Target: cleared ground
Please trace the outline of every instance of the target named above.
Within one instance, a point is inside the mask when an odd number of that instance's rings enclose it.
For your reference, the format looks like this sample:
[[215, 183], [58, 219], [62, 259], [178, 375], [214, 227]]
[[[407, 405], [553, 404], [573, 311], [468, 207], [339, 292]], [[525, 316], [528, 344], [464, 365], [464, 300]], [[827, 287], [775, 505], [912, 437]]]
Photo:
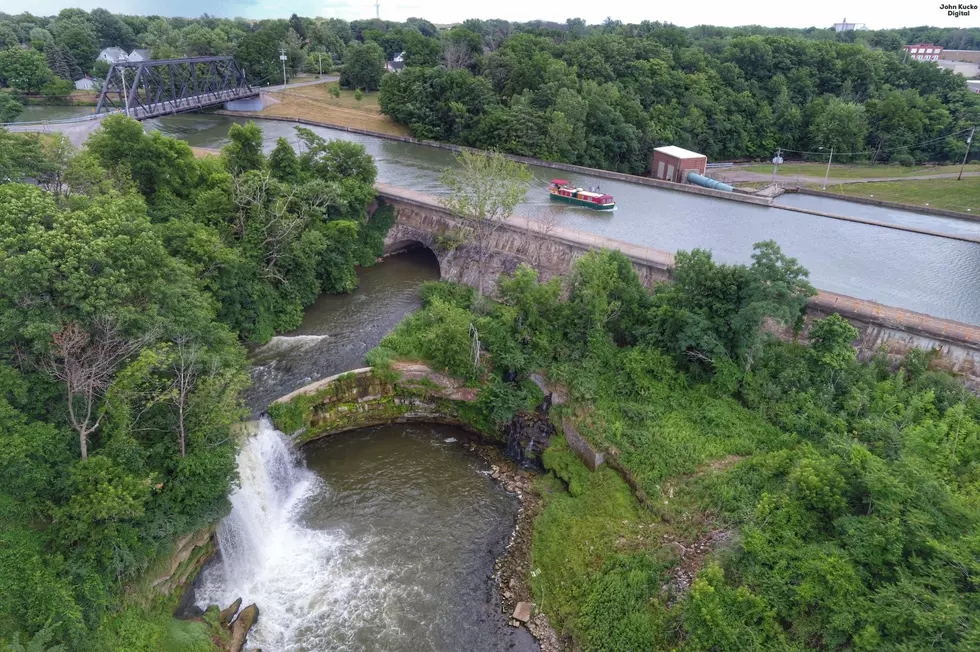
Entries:
[[[941, 178], [925, 180], [912, 180], [830, 185], [825, 190], [848, 197], [861, 197], [920, 206], [963, 212], [980, 213], [980, 178], [973, 176], [959, 180], [955, 178]], [[810, 188], [821, 189], [819, 184], [813, 185], [807, 184]]]
[[355, 99], [352, 91], [341, 90], [339, 97], [334, 97], [329, 90], [337, 86], [336, 82], [287, 89], [289, 90], [270, 94], [280, 102], [263, 110], [260, 115], [266, 115], [306, 119], [341, 126], [362, 129], [399, 136], [411, 136], [409, 130], [381, 113], [378, 103], [378, 92], [365, 92], [360, 102]]
[[[916, 177], [949, 174], [958, 174], [960, 165], [939, 165], [906, 167], [895, 165], [868, 165], [854, 164], [852, 165], [832, 165], [830, 171], [830, 180], [851, 180]], [[827, 168], [825, 163], [793, 163], [779, 166], [778, 177], [810, 177], [823, 180]], [[773, 171], [772, 163], [755, 165], [739, 166], [730, 169], [731, 172], [742, 172], [771, 175]], [[972, 163], [966, 166], [966, 172], [980, 172], [980, 163]]]

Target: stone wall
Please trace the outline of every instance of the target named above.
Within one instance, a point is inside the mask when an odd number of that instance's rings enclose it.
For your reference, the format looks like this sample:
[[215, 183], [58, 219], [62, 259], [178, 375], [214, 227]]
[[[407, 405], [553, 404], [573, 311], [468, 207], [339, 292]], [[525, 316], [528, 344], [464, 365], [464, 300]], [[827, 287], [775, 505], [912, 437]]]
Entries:
[[[809, 302], [807, 323], [837, 312], [859, 329], [860, 336], [854, 345], [865, 358], [883, 349], [891, 356], [898, 357], [915, 348], [935, 352], [931, 365], [961, 375], [966, 385], [975, 391], [980, 390], [980, 327], [947, 320], [833, 293], [821, 291]], [[606, 248], [619, 250], [629, 258], [643, 283], [648, 286], [671, 279], [674, 260], [673, 253], [559, 227], [547, 228], [536, 221], [513, 217], [495, 233], [492, 245], [493, 253], [483, 287], [493, 287], [493, 281], [502, 273], [511, 272], [522, 262], [537, 268], [544, 279], [570, 272], [574, 260], [589, 251]], [[378, 184], [379, 193], [396, 211], [397, 219], [385, 243], [393, 250], [415, 243], [433, 250], [439, 260], [443, 278], [476, 286], [479, 275], [478, 262], [471, 247], [464, 245], [450, 251], [441, 248], [445, 235], [464, 227], [466, 222], [446, 211], [433, 196]], [[793, 335], [784, 331], [785, 338]]]
[[436, 372], [424, 364], [398, 362], [389, 371], [377, 372], [369, 367], [326, 378], [297, 390], [276, 400], [269, 408], [269, 415], [277, 428], [291, 435], [297, 445], [349, 430], [391, 423], [425, 422], [455, 425], [495, 439], [501, 438], [497, 433], [480, 431], [474, 425], [472, 417], [475, 412], [467, 413], [466, 406], [475, 401], [477, 391], [464, 386], [457, 380]]

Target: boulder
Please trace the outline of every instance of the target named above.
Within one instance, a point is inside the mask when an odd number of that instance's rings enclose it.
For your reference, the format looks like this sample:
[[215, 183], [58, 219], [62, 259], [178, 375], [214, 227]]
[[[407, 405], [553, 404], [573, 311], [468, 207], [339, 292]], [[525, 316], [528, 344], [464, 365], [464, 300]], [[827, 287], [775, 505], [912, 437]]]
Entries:
[[253, 604], [244, 608], [231, 625], [231, 641], [229, 645], [229, 652], [241, 652], [243, 647], [248, 633], [257, 621], [259, 616], [259, 611], [257, 605]]
[[223, 626], [229, 626], [232, 620], [238, 612], [242, 603], [242, 599], [239, 597], [228, 607], [220, 612], [219, 617], [219, 623]]
[[513, 619], [526, 623], [531, 619], [532, 603], [526, 602], [519, 602], [516, 606], [513, 613]]

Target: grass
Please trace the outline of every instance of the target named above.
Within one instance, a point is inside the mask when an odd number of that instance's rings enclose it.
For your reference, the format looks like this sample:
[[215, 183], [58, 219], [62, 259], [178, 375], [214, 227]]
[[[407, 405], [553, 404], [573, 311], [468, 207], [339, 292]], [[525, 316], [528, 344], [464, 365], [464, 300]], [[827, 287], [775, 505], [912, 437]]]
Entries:
[[[827, 191], [850, 197], [859, 197], [906, 204], [962, 212], [980, 213], [980, 177], [965, 177], [961, 180], [947, 178], [927, 180], [912, 180], [888, 182], [872, 182], [857, 184], [841, 184], [828, 186]], [[820, 184], [809, 184], [812, 189], [821, 189]]]
[[289, 89], [286, 93], [273, 93], [272, 96], [280, 102], [263, 109], [259, 115], [285, 117], [309, 120], [399, 136], [407, 136], [411, 135], [407, 127], [401, 125], [382, 113], [378, 105], [378, 92], [365, 92], [360, 102], [355, 99], [353, 91], [341, 90], [339, 97], [335, 97], [330, 93], [330, 89], [338, 86], [337, 82], [332, 82]]
[[[891, 165], [846, 164], [848, 165], [831, 165], [830, 178], [835, 179], [892, 178], [954, 173], [959, 172], [959, 165], [951, 165], [939, 166], [935, 165], [910, 167]], [[792, 163], [779, 166], [778, 175], [792, 177], [801, 176], [808, 176], [816, 178], [823, 178], [826, 173], [826, 163]], [[739, 166], [735, 170], [771, 175], [774, 167], [770, 164], [759, 165]], [[973, 162], [966, 166], [966, 171], [980, 172], [980, 162]]]

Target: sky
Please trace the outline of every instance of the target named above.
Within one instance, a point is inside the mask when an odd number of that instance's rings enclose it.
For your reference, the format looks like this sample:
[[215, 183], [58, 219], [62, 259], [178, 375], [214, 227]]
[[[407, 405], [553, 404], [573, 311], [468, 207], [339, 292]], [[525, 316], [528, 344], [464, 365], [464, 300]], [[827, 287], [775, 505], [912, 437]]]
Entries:
[[[381, 18], [399, 21], [415, 15], [439, 24], [459, 22], [467, 18], [500, 18], [513, 21], [546, 20], [561, 22], [570, 17], [582, 17], [590, 23], [600, 23], [608, 16], [626, 23], [635, 23], [645, 20], [668, 22], [683, 26], [706, 24], [723, 26], [758, 25], [792, 27], [828, 27], [842, 21], [865, 23], [869, 29], [877, 29], [929, 25], [943, 27], [980, 27], [980, 10], [972, 10], [969, 16], [951, 17], [939, 5], [948, 3], [959, 4], [959, 0], [888, 0], [823, 0], [816, 2], [761, 0], [742, 2], [730, 0], [698, 0], [691, 2], [639, 2], [635, 0], [534, 0], [497, 0], [485, 3], [450, 0], [379, 0]], [[2, 0], [0, 11], [13, 14], [28, 11], [36, 15], [53, 15], [67, 6], [89, 10], [102, 7], [116, 13], [197, 17], [203, 13], [222, 17], [285, 18], [294, 12], [302, 16], [336, 17], [351, 20], [375, 17], [375, 0], [294, 0], [288, 4], [265, 0], [76, 0]], [[965, 0], [974, 5], [977, 0]]]

